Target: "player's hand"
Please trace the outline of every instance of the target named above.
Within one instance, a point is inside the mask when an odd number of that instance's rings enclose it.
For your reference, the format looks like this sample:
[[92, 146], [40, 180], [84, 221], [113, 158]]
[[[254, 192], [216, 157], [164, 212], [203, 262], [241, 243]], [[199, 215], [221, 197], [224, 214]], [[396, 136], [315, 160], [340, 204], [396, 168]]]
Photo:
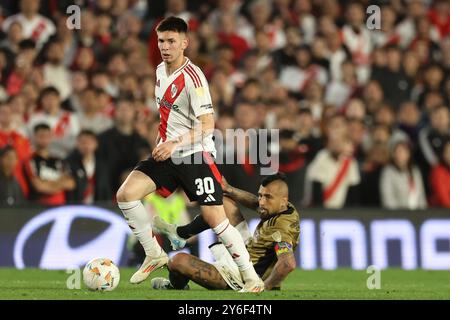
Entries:
[[155, 148], [152, 152], [152, 157], [157, 161], [164, 161], [168, 159], [173, 153], [176, 148], [179, 144], [179, 141], [170, 140], [165, 142], [164, 142]]
[[222, 185], [221, 183], [223, 192], [224, 195], [228, 195], [232, 193], [232, 187], [229, 185], [224, 176], [222, 176]]

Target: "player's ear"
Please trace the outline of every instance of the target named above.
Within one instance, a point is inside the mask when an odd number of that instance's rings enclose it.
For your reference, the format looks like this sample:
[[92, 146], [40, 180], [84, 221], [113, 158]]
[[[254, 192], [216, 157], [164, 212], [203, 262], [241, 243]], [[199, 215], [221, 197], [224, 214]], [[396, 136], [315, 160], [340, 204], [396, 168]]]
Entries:
[[284, 205], [287, 209], [288, 205], [288, 201], [289, 203], [288, 198], [289, 197], [283, 197], [282, 200], [283, 207]]
[[186, 35], [182, 40], [182, 49], [184, 50], [188, 47], [189, 43], [189, 41]]

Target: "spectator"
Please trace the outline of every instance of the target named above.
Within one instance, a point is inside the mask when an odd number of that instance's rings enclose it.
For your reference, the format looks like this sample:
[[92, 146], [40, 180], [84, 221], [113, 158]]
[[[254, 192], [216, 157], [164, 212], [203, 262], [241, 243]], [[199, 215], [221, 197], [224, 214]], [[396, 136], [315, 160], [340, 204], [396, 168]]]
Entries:
[[413, 147], [416, 147], [418, 140], [419, 131], [422, 129], [423, 125], [421, 112], [420, 111], [415, 103], [411, 101], [412, 102], [406, 102], [401, 105], [397, 115], [398, 129], [404, 132], [408, 136], [410, 140], [413, 144]]
[[35, 146], [35, 151], [29, 161], [25, 164], [24, 169], [30, 192], [29, 195], [29, 200], [40, 204], [54, 206], [66, 204], [65, 192], [75, 189], [75, 182], [69, 170], [67, 163], [60, 158], [52, 155], [50, 149], [51, 142], [54, 137], [50, 126], [44, 123], [38, 123], [33, 130]]
[[424, 83], [420, 93], [417, 100], [419, 105], [424, 105], [425, 96], [430, 92], [441, 92], [443, 88], [444, 82], [444, 74], [443, 70], [441, 66], [437, 64], [429, 64], [424, 68], [423, 81]]
[[357, 79], [360, 84], [364, 84], [368, 81], [370, 73], [370, 55], [372, 48], [371, 32], [365, 27], [365, 17], [363, 5], [357, 2], [351, 2], [346, 10], [346, 24], [342, 27], [341, 35], [344, 45], [349, 49], [352, 60], [355, 64], [357, 69]]
[[346, 60], [341, 64], [342, 72], [341, 71], [342, 76], [340, 80], [334, 80], [328, 84], [326, 90], [325, 101], [328, 105], [332, 105], [336, 107], [339, 111], [345, 110], [351, 99], [357, 97], [360, 93], [360, 87], [357, 80], [356, 71], [355, 65], [350, 60]]
[[20, 93], [22, 87], [27, 80], [32, 77], [33, 66], [37, 53], [34, 42], [30, 40], [22, 40], [19, 45], [20, 49], [17, 55], [14, 60], [14, 65], [6, 80], [6, 88], [8, 95], [12, 95]]
[[62, 102], [62, 106], [65, 110], [78, 113], [82, 111], [81, 101], [82, 99], [82, 94], [85, 89], [89, 86], [89, 80], [86, 73], [82, 71], [75, 71], [71, 73], [71, 80], [72, 94], [66, 100]]
[[281, 84], [295, 94], [302, 94], [304, 90], [310, 82], [315, 80], [319, 82], [322, 86], [326, 84], [327, 80], [327, 75], [323, 67], [313, 64], [311, 60], [311, 52], [309, 47], [305, 46], [300, 46], [296, 51], [296, 66], [289, 66], [282, 68], [279, 78]]
[[77, 41], [74, 30], [67, 27], [67, 18], [64, 14], [57, 19], [56, 34], [51, 37], [49, 41], [57, 41], [62, 44], [63, 58], [63, 62], [64, 66], [69, 67], [72, 63], [74, 59], [76, 53], [77, 47]]
[[27, 188], [24, 175], [21, 169], [24, 163], [31, 155], [31, 148], [30, 143], [27, 137], [23, 135], [13, 126], [12, 115], [12, 111], [11, 106], [7, 103], [0, 103], [0, 148], [3, 148], [9, 145], [10, 146], [15, 149], [16, 157], [17, 158], [16, 165], [14, 169], [14, 174], [22, 189], [25, 195], [27, 194]]
[[[367, 152], [362, 167], [361, 180], [362, 178], [361, 187], [361, 204], [365, 207], [381, 207], [380, 183], [380, 179], [383, 168], [389, 163], [389, 151], [387, 147], [387, 143], [381, 142], [375, 142]], [[379, 126], [378, 130], [380, 130]]]
[[327, 32], [324, 36], [326, 41], [328, 52], [327, 56], [329, 66], [328, 69], [330, 76], [331, 80], [337, 81], [341, 80], [342, 76], [342, 69], [341, 65], [344, 61], [349, 59], [349, 54], [347, 50], [343, 47], [342, 40], [338, 31], [334, 30], [335, 31]]
[[296, 49], [302, 43], [302, 38], [300, 32], [298, 28], [292, 27], [288, 27], [286, 30], [286, 45], [281, 48], [274, 51], [273, 54], [273, 62], [277, 72], [279, 72], [285, 66], [295, 65], [296, 63], [295, 57]]
[[18, 21], [13, 21], [15, 22], [12, 22], [7, 33], [7, 38], [3, 40], [0, 42], [0, 46], [2, 49], [6, 49], [10, 55], [15, 55], [19, 53], [20, 49], [19, 45], [22, 40], [24, 40], [22, 24]]
[[52, 140], [50, 149], [52, 153], [60, 158], [65, 158], [74, 147], [76, 138], [80, 130], [80, 125], [79, 118], [75, 114], [61, 109], [61, 102], [60, 95], [57, 89], [53, 87], [46, 87], [41, 92], [39, 102], [42, 108], [41, 112], [33, 114], [28, 121], [28, 129], [31, 135], [33, 133], [34, 127], [39, 123], [46, 123], [51, 129], [55, 138]]
[[402, 53], [399, 47], [395, 46], [390, 46], [386, 48], [386, 59], [387, 63], [385, 68], [381, 69], [376, 69], [372, 75], [372, 78], [380, 83], [385, 96], [385, 100], [393, 106], [397, 106], [409, 100], [411, 95], [411, 83], [404, 71], [402, 67]]
[[66, 193], [68, 202], [74, 202], [78, 203], [91, 204], [95, 201], [107, 201], [112, 198], [107, 163], [106, 159], [101, 159], [97, 153], [98, 143], [97, 137], [94, 132], [87, 130], [82, 130], [78, 136], [76, 148], [69, 156], [67, 160], [70, 170], [73, 174], [76, 185], [74, 189]]
[[430, 205], [441, 207], [450, 208], [450, 143], [450, 139], [448, 139], [444, 142], [439, 163], [435, 166], [433, 168], [430, 175], [430, 183], [432, 191], [432, 195], [430, 201]]
[[450, 112], [448, 107], [442, 105], [432, 110], [431, 115], [431, 125], [422, 129], [419, 134], [419, 150], [420, 148], [419, 162], [423, 176], [428, 177], [430, 168], [437, 166], [440, 161], [439, 157], [442, 153], [445, 141], [450, 139]]
[[108, 159], [109, 171], [109, 176], [111, 183], [110, 187], [113, 194], [117, 191], [122, 173], [133, 168], [137, 163], [140, 157], [139, 153], [143, 148], [149, 153], [150, 149], [146, 140], [137, 133], [134, 127], [136, 112], [133, 101], [121, 97], [116, 103], [116, 108], [114, 112], [114, 126], [102, 133], [99, 137], [99, 151], [101, 159]]
[[384, 168], [381, 174], [380, 183], [380, 190], [382, 206], [388, 209], [423, 209], [427, 207], [425, 191], [423, 184], [422, 176], [419, 170], [413, 163], [411, 149], [407, 141], [398, 141], [391, 147], [391, 163]]
[[347, 127], [346, 123], [342, 116], [334, 116], [329, 120], [328, 127], [328, 141], [326, 147], [320, 151], [311, 163], [308, 168], [306, 179], [305, 204], [337, 209], [346, 206], [358, 205], [359, 200], [359, 191], [360, 177], [358, 164], [353, 157], [353, 148], [351, 142], [348, 140]]
[[313, 118], [315, 123], [319, 123], [322, 118], [325, 107], [324, 94], [324, 87], [320, 83], [314, 80], [309, 83], [305, 89], [305, 99], [300, 101], [301, 106], [309, 109]]
[[397, 17], [396, 13], [392, 6], [388, 5], [383, 5], [381, 9], [381, 30], [372, 30], [371, 34], [374, 47], [383, 47], [391, 45], [398, 45], [400, 41], [400, 38], [396, 31], [395, 25]]
[[227, 13], [222, 15], [219, 19], [220, 22], [219, 27], [218, 38], [221, 43], [227, 44], [231, 46], [234, 54], [233, 59], [235, 66], [239, 62], [241, 58], [249, 48], [247, 41], [242, 37], [238, 35], [237, 30], [237, 23], [235, 19], [235, 15], [231, 13]]
[[42, 67], [43, 71], [44, 81], [45, 86], [52, 86], [56, 88], [60, 94], [62, 101], [66, 100], [71, 94], [72, 90], [69, 71], [63, 63], [64, 55], [64, 44], [59, 41], [52, 41], [48, 46], [46, 53], [46, 61]]
[[14, 206], [21, 205], [26, 203], [26, 199], [22, 189], [19, 182], [15, 176], [14, 172], [18, 164], [18, 158], [14, 148], [8, 145], [0, 149], [0, 206]]
[[295, 188], [291, 188], [289, 198], [293, 203], [300, 204], [304, 193], [305, 178], [307, 167], [322, 147], [322, 140], [313, 132], [314, 126], [314, 121], [311, 112], [308, 108], [302, 108], [299, 114], [298, 131], [287, 129], [280, 130], [280, 139], [279, 170], [285, 173], [289, 185], [297, 186]]
[[24, 38], [31, 39], [36, 42], [37, 45], [40, 49], [50, 36], [56, 32], [56, 28], [52, 21], [38, 13], [40, 5], [40, 0], [20, 0], [20, 13], [8, 17], [3, 23], [2, 27], [4, 32], [8, 32], [9, 29], [13, 22], [18, 21], [22, 25]]
[[98, 98], [98, 94], [96, 89], [89, 87], [83, 91], [81, 104], [82, 110], [78, 114], [80, 121], [81, 129], [85, 129], [93, 132], [97, 135], [103, 132], [112, 127], [113, 124], [111, 119], [104, 113], [99, 109]]

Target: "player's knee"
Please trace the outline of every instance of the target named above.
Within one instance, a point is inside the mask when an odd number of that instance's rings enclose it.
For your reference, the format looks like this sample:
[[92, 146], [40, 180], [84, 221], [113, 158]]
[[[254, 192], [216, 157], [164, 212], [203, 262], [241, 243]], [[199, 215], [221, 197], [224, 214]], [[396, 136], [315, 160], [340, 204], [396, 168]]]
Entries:
[[189, 255], [181, 252], [172, 257], [169, 261], [168, 265], [168, 269], [171, 271], [178, 271], [178, 272], [182, 270], [183, 266], [185, 266], [187, 263]]
[[116, 194], [116, 198], [118, 202], [127, 202], [139, 200], [141, 199], [136, 199], [136, 195], [128, 188], [126, 186], [122, 185], [119, 189]]

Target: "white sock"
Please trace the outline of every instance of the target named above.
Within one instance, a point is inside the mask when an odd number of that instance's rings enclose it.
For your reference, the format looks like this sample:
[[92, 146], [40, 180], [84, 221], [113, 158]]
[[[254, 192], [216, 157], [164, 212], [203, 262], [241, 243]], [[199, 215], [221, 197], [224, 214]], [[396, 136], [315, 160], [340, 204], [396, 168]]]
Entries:
[[248, 224], [247, 224], [246, 220], [244, 220], [235, 226], [236, 230], [240, 233], [243, 239], [245, 244], [252, 238], [252, 234], [250, 233]]
[[137, 238], [143, 247], [147, 256], [154, 257], [160, 255], [162, 250], [156, 239], [153, 236], [150, 216], [143, 206], [142, 202], [138, 200], [139, 201], [123, 202], [118, 202], [118, 205], [122, 212], [129, 226], [133, 233]]
[[224, 244], [240, 271], [244, 281], [257, 279], [258, 277], [250, 260], [250, 257], [243, 240], [239, 232], [230, 224], [228, 219], [226, 219], [223, 221], [213, 229], [220, 241]]

